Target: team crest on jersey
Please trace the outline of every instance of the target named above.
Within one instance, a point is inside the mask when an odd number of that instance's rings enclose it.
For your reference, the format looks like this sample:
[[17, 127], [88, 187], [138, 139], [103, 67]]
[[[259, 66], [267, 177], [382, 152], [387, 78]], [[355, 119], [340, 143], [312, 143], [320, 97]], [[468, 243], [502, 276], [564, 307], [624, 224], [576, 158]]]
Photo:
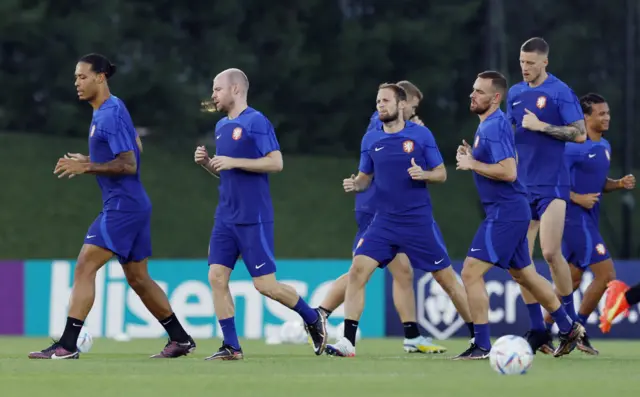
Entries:
[[547, 100], [548, 99], [544, 96], [539, 96], [536, 102], [536, 106], [540, 109], [542, 109], [546, 106]]
[[96, 127], [95, 123], [94, 125], [92, 125], [90, 132], [90, 136], [91, 138], [94, 134]]
[[476, 136], [474, 143], [474, 148], [477, 148], [479, 144], [480, 138], [480, 136]]
[[604, 244], [600, 243], [598, 244], [597, 244], [595, 248], [599, 255], [604, 255], [606, 254], [606, 250]]
[[606, 148], [605, 150], [605, 154], [607, 158], [608, 161], [610, 161], [610, 154], [608, 150]]
[[408, 141], [404, 141], [402, 145], [403, 147], [403, 151], [407, 153], [409, 153], [413, 152], [414, 148], [414, 142], [411, 140], [406, 140]]
[[237, 140], [238, 140], [241, 138], [242, 134], [242, 128], [240, 127], [236, 127], [233, 131], [232, 135], [232, 139]]

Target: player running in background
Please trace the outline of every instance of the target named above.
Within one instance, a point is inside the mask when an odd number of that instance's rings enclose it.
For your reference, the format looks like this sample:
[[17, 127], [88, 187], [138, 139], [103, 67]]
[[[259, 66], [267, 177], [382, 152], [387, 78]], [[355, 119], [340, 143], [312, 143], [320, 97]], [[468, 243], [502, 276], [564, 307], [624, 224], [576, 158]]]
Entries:
[[342, 184], [346, 192], [361, 192], [368, 189], [375, 175], [376, 181], [377, 212], [371, 224], [356, 246], [353, 262], [349, 272], [345, 301], [344, 337], [340, 338], [335, 344], [327, 345], [327, 354], [345, 357], [355, 356], [355, 339], [359, 319], [364, 307], [365, 285], [376, 268], [387, 266], [399, 252], [405, 253], [414, 268], [430, 272], [451, 298], [457, 310], [465, 320], [470, 321], [470, 316], [464, 288], [458, 281], [452, 268], [441, 233], [433, 217], [428, 183], [443, 183], [446, 179], [446, 169], [432, 133], [427, 128], [404, 120], [401, 116], [406, 105], [406, 92], [397, 84], [382, 84], [379, 88], [376, 102], [379, 116], [384, 128], [371, 130], [362, 138], [361, 157], [358, 176], [345, 179]]
[[[528, 234], [529, 251], [532, 259], [538, 230], [543, 257], [550, 266], [552, 276], [566, 311], [573, 319], [577, 318], [573, 302], [573, 289], [570, 270], [561, 250], [567, 203], [569, 199], [569, 174], [564, 161], [565, 142], [585, 142], [586, 134], [583, 115], [578, 100], [572, 90], [556, 77], [547, 72], [549, 46], [543, 39], [535, 37], [528, 40], [521, 47], [520, 64], [524, 81], [512, 86], [507, 96], [507, 114], [510, 121], [515, 127], [515, 140], [518, 156], [518, 176], [528, 190], [532, 216]], [[534, 351], [539, 349], [548, 355], [553, 352], [551, 335], [545, 326], [540, 305], [528, 290], [522, 288], [522, 295], [528, 309], [532, 327], [526, 336]]]
[[326, 344], [326, 318], [306, 303], [291, 286], [278, 282], [275, 277], [276, 267], [274, 255], [274, 218], [268, 174], [279, 172], [283, 169], [283, 160], [273, 126], [263, 114], [247, 105], [249, 82], [245, 74], [237, 69], [227, 69], [216, 76], [213, 82], [212, 99], [217, 110], [228, 114], [216, 124], [216, 155], [210, 159], [204, 146], [197, 148], [194, 157], [196, 162], [220, 177], [220, 196], [209, 246], [209, 281], [212, 287], [215, 312], [221, 327], [224, 339], [221, 348], [206, 360], [236, 360], [244, 358], [238, 339], [234, 319], [234, 303], [229, 288], [230, 275], [240, 255], [253, 279], [254, 286], [262, 295], [275, 300], [299, 313], [313, 342], [314, 351], [318, 355], [323, 354]]
[[76, 264], [66, 326], [60, 339], [47, 349], [29, 354], [32, 359], [75, 359], [80, 356], [76, 345], [78, 336], [95, 299], [95, 279], [97, 271], [115, 255], [121, 263], [128, 282], [150, 312], [158, 319], [169, 335], [169, 342], [162, 351], [153, 358], [171, 358], [186, 355], [195, 350], [196, 344], [183, 328], [173, 312], [165, 293], [149, 276], [147, 268], [147, 259], [152, 253], [150, 226], [152, 205], [140, 180], [140, 171], [142, 144], [136, 132], [125, 104], [110, 93], [107, 81], [115, 72], [116, 68], [103, 55], [90, 54], [80, 58], [75, 71], [75, 84], [80, 101], [88, 101], [94, 111], [89, 133], [89, 156], [78, 154], [68, 154], [59, 160], [53, 172], [61, 178], [66, 176], [70, 178], [80, 174], [94, 174], [102, 193], [103, 209], [88, 230]]
[[457, 149], [457, 169], [473, 171], [473, 176], [486, 216], [476, 233], [463, 265], [462, 277], [474, 323], [475, 339], [471, 347], [454, 358], [460, 360], [488, 359], [491, 348], [488, 318], [489, 310], [489, 301], [483, 277], [494, 266], [508, 270], [514, 279], [531, 293], [551, 314], [557, 321], [561, 330], [560, 337], [561, 342], [553, 356], [559, 356], [570, 353], [574, 346], [574, 342], [584, 334], [584, 328], [569, 317], [554, 292], [550, 283], [536, 272], [535, 266], [531, 264], [528, 248], [527, 235], [531, 214], [525, 188], [518, 179], [515, 143], [511, 125], [499, 107], [507, 87], [506, 79], [499, 72], [487, 71], [478, 75], [473, 87], [470, 110], [479, 116], [480, 122], [471, 148], [465, 143]]
[[[447, 348], [433, 343], [432, 337], [423, 337], [420, 333], [416, 319], [416, 304], [412, 270], [409, 260], [405, 254], [399, 252], [394, 259], [389, 263], [388, 268], [393, 278], [392, 293], [395, 308], [403, 324], [404, 336], [403, 347], [406, 352], [439, 353], [445, 352]], [[352, 251], [354, 253], [358, 243], [371, 223], [376, 212], [375, 185], [375, 179], [369, 188], [363, 192], [356, 193], [355, 204], [355, 216], [358, 229], [353, 242]], [[335, 280], [319, 308], [328, 318], [344, 301], [348, 277], [348, 272]], [[423, 97], [422, 92], [411, 82], [405, 80], [397, 83], [407, 94], [407, 104], [402, 113], [403, 120], [409, 120], [420, 125], [424, 125], [416, 114], [416, 110]], [[367, 132], [373, 129], [383, 129], [377, 110], [371, 117]], [[471, 333], [473, 338], [472, 324], [468, 323], [471, 327]]]
[[[563, 242], [563, 254], [570, 265], [574, 290], [579, 288], [584, 271], [589, 268], [593, 272], [594, 278], [585, 292], [576, 317], [583, 326], [597, 306], [605, 291], [609, 282], [615, 279], [614, 264], [603, 239], [599, 232], [600, 197], [603, 192], [610, 192], [621, 189], [633, 189], [635, 185], [635, 178], [632, 174], [616, 180], [607, 177], [610, 168], [611, 146], [603, 136], [604, 132], [608, 131], [610, 120], [610, 109], [605, 99], [598, 94], [590, 93], [579, 99], [584, 115], [588, 139], [584, 144], [567, 143], [565, 151], [565, 160], [570, 174], [571, 190], [570, 196], [571, 200], [568, 205]], [[594, 355], [599, 353], [591, 344], [586, 334], [576, 345], [581, 351]], [[548, 315], [545, 319], [549, 329], [553, 322]]]
[[605, 306], [602, 313], [599, 326], [603, 333], [608, 333], [610, 330], [614, 320], [621, 314], [628, 315], [628, 311], [630, 307], [639, 303], [640, 303], [640, 284], [637, 284], [631, 288], [623, 282], [618, 280], [614, 280], [609, 283], [606, 292], [606, 297]]

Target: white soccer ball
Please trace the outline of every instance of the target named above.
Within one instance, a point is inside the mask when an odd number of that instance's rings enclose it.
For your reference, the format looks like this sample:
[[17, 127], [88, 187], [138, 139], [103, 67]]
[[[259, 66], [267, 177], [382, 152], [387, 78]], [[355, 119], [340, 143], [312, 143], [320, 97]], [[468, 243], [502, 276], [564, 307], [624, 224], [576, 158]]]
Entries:
[[82, 353], [87, 353], [91, 350], [93, 343], [93, 338], [89, 332], [84, 326], [81, 330], [77, 340], [77, 346], [78, 350]]
[[504, 375], [518, 375], [525, 374], [531, 366], [534, 358], [533, 352], [528, 342], [522, 337], [514, 335], [507, 335], [499, 338], [493, 345], [490, 352], [490, 366], [497, 372]]
[[307, 343], [308, 336], [303, 323], [300, 321], [287, 321], [281, 326], [280, 333], [280, 339], [282, 343], [295, 344], [302, 344]]
[[[344, 322], [341, 322], [339, 325], [334, 328], [335, 329], [333, 337], [334, 337], [336, 341], [340, 339], [344, 336]], [[356, 332], [356, 342], [360, 340], [361, 338], [361, 331], [359, 327]], [[331, 337], [332, 336], [329, 331], [329, 337]]]

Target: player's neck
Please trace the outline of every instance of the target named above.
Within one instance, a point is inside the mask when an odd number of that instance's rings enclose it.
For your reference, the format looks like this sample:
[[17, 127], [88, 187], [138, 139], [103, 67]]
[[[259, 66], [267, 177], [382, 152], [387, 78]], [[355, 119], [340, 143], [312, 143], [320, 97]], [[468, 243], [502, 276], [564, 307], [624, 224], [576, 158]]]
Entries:
[[102, 92], [98, 93], [94, 99], [90, 101], [89, 102], [92, 107], [95, 111], [99, 109], [109, 98], [111, 96], [110, 92], [111, 91], [107, 89]]
[[399, 118], [393, 121], [383, 123], [383, 129], [385, 133], [396, 133], [404, 129], [405, 127], [405, 122], [403, 119]]
[[539, 86], [547, 79], [548, 75], [548, 74], [545, 69], [544, 71], [541, 72], [541, 73], [536, 80], [530, 82], [529, 85], [532, 88], [538, 87]]
[[495, 105], [492, 105], [485, 113], [477, 115], [482, 123], [484, 121], [495, 112], [497, 111], [499, 107]]
[[227, 113], [227, 117], [231, 120], [237, 118], [242, 112], [248, 108], [246, 101], [242, 102], [237, 101], [234, 105], [232, 109]]
[[602, 138], [603, 133], [587, 127], [587, 135], [590, 140], [596, 142], [601, 140]]

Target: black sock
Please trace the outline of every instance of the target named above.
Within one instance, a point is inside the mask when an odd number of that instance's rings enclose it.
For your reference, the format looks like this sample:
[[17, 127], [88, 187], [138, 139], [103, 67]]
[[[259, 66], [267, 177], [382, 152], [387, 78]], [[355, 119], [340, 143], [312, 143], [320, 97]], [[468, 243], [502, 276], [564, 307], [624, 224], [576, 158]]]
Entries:
[[417, 323], [415, 322], [405, 322], [404, 324], [403, 322], [404, 330], [404, 335], [406, 339], [413, 339], [419, 337], [420, 335]]
[[325, 308], [321, 306], [318, 308], [323, 311], [325, 314], [328, 319], [329, 317], [332, 313], [332, 311]]
[[358, 321], [351, 320], [345, 319], [344, 324], [344, 337], [345, 337], [351, 342], [354, 347], [355, 345], [356, 336], [358, 325]]
[[475, 337], [475, 333], [474, 326], [473, 322], [468, 322], [470, 323], [466, 323], [467, 326], [469, 330], [471, 338], [473, 338]]
[[640, 301], [640, 284], [637, 285], [631, 288], [625, 293], [625, 297], [629, 305], [633, 305], [639, 303]]
[[173, 312], [169, 317], [160, 321], [161, 324], [165, 329], [169, 336], [169, 340], [183, 343], [189, 341], [189, 336], [184, 329], [177, 318]]
[[84, 321], [69, 317], [67, 317], [66, 325], [63, 333], [59, 341], [59, 343], [62, 347], [71, 352], [75, 352], [77, 349], [77, 340], [81, 330], [84, 324]]

